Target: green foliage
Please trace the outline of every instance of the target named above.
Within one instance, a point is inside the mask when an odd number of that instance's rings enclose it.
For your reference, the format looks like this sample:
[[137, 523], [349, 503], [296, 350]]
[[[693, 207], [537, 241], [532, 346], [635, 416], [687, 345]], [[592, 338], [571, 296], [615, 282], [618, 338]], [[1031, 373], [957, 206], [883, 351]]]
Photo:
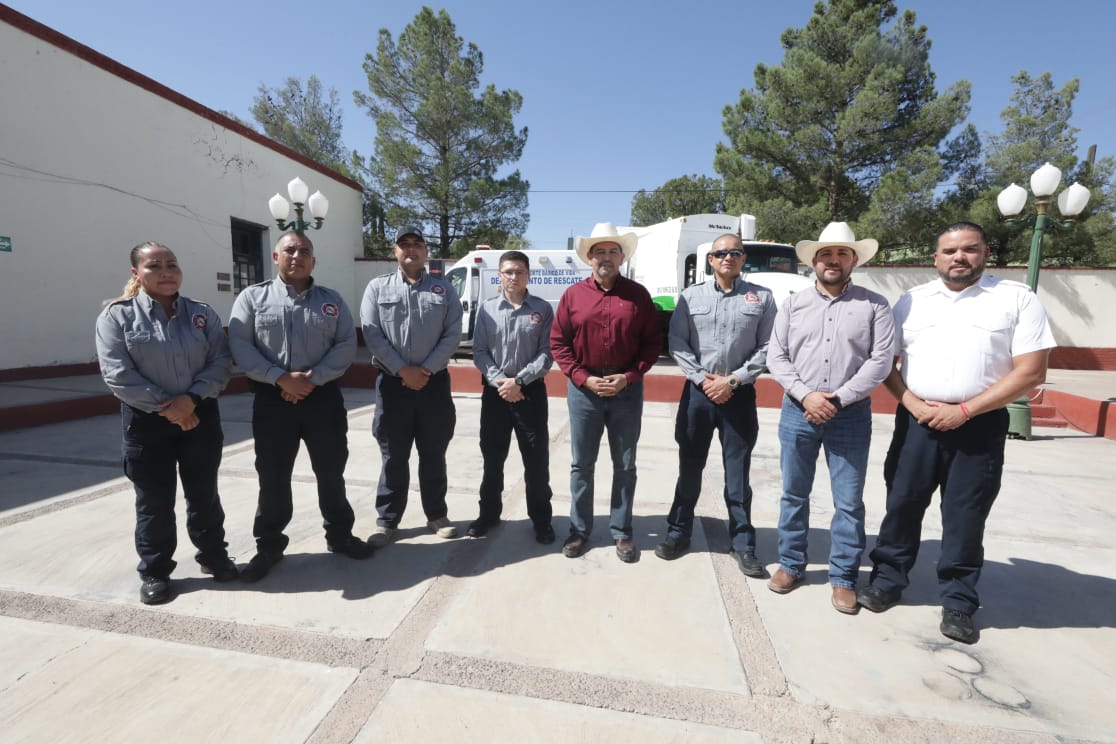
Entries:
[[[1068, 231], [1047, 230], [1044, 241], [1043, 260], [1044, 265], [1090, 265], [1116, 262], [1116, 231], [1113, 224], [1113, 177], [1116, 161], [1107, 156], [1092, 165], [1080, 162], [1077, 156], [1077, 128], [1070, 123], [1073, 102], [1081, 86], [1076, 78], [1057, 89], [1049, 72], [1033, 77], [1025, 70], [1011, 77], [1015, 88], [1008, 106], [1001, 113], [1003, 131], [990, 137], [981, 180], [983, 187], [974, 195], [968, 208], [969, 217], [985, 226], [995, 264], [1027, 263], [1032, 231], [1014, 229], [1003, 223], [996, 207], [996, 195], [1014, 181], [1027, 188], [1030, 174], [1047, 161], [1063, 170], [1063, 186], [1076, 181], [1091, 189], [1091, 199], [1083, 217]], [[1056, 207], [1051, 205], [1051, 215], [1058, 217]]]
[[385, 212], [380, 198], [371, 181], [371, 174], [363, 158], [355, 151], [348, 151], [342, 140], [342, 111], [336, 89], [331, 88], [325, 95], [320, 80], [311, 74], [304, 87], [299, 78], [289, 77], [284, 87], [271, 89], [261, 84], [251, 110], [254, 118], [263, 128], [266, 135], [301, 154], [362, 184], [363, 240], [364, 254], [369, 257], [391, 256], [391, 246], [385, 235]]
[[724, 194], [720, 179], [693, 174], [670, 179], [660, 187], [649, 192], [641, 189], [632, 199], [631, 216], [631, 226], [647, 226], [682, 216], [694, 214], [718, 214], [725, 211]]
[[253, 116], [262, 127], [267, 136], [299, 153], [348, 177], [354, 177], [353, 159], [354, 153], [347, 151], [342, 141], [342, 111], [336, 90], [331, 88], [325, 95], [319, 79], [311, 74], [304, 86], [299, 78], [289, 77], [283, 87], [273, 89], [261, 84], [251, 110]]
[[[791, 241], [817, 234], [828, 221], [856, 222], [863, 214], [876, 229], [898, 231], [875, 236], [884, 244], [902, 246], [918, 210], [901, 186], [907, 183], [923, 194], [932, 177], [922, 172], [935, 157], [955, 156], [945, 138], [967, 115], [970, 85], [963, 80], [938, 96], [928, 58], [930, 43], [925, 26], [918, 26], [913, 11], [899, 13], [891, 0], [830, 0], [817, 3], [804, 29], [789, 28], [782, 34], [783, 62], [777, 66], [756, 65], [754, 90], [743, 90], [735, 106], [725, 107], [723, 128], [730, 144], [718, 144], [713, 166], [724, 178], [728, 211], [755, 213], [760, 230], [768, 237]], [[778, 234], [772, 234], [772, 224], [760, 218], [781, 209]], [[943, 168], [933, 169], [939, 180], [947, 177]]]
[[471, 238], [484, 230], [520, 235], [526, 229], [528, 184], [517, 171], [498, 179], [497, 170], [520, 159], [527, 136], [527, 128], [516, 131], [513, 118], [522, 108], [522, 96], [515, 90], [497, 91], [493, 85], [479, 89], [484, 60], [479, 48], [457, 36], [455, 27], [447, 12], [424, 7], [395, 41], [388, 29], [380, 29], [376, 55], [368, 54], [364, 63], [370, 94], [354, 93], [354, 98], [376, 121], [375, 157], [370, 168], [386, 203], [388, 223], [416, 222], [435, 226], [431, 248], [444, 254], [460, 239]]

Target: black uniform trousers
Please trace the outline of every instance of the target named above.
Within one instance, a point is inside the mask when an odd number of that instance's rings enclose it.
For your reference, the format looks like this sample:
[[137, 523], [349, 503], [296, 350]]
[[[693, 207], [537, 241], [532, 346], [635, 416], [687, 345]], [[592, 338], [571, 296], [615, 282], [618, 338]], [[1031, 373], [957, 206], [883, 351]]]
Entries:
[[224, 514], [218, 493], [217, 480], [223, 445], [223, 435], [217, 399], [205, 399], [195, 410], [200, 425], [187, 432], [157, 413], [147, 413], [122, 403], [123, 453], [124, 472], [134, 485], [136, 518], [135, 543], [139, 559], [137, 569], [140, 575], [168, 579], [177, 564], [173, 557], [177, 546], [175, 507], [177, 483], [180, 475], [187, 507], [187, 534], [197, 550], [196, 559], [200, 564], [217, 565], [227, 557], [224, 527]]
[[983, 539], [985, 523], [1000, 489], [1009, 416], [1004, 408], [973, 417], [956, 430], [938, 431], [922, 425], [901, 405], [896, 412], [894, 434], [885, 462], [884, 472], [887, 489], [886, 513], [881, 525], [876, 548], [870, 553], [874, 564], [870, 581], [882, 590], [904, 589], [909, 583], [908, 575], [918, 556], [922, 520], [935, 489], [940, 489], [942, 524], [941, 554], [936, 570], [942, 607], [972, 615], [980, 606], [976, 587], [984, 560]]
[[510, 447], [511, 436], [514, 431], [524, 466], [525, 493], [529, 518], [537, 530], [550, 527], [552, 514], [552, 493], [549, 481], [549, 441], [547, 391], [544, 381], [538, 380], [523, 388], [524, 400], [514, 403], [503, 400], [495, 387], [487, 384], [483, 387], [480, 420], [480, 446], [483, 462], [483, 475], [480, 487], [479, 516], [481, 520], [495, 522], [502, 513], [502, 493], [504, 489], [504, 467]]
[[316, 387], [307, 397], [293, 404], [282, 399], [280, 388], [253, 381], [254, 396], [252, 424], [255, 443], [255, 463], [260, 485], [258, 503], [253, 529], [259, 552], [275, 555], [283, 552], [290, 541], [283, 531], [292, 518], [293, 506], [291, 479], [300, 441], [305, 443], [317, 484], [318, 501], [328, 544], [339, 545], [352, 535], [354, 513], [346, 496], [344, 472], [348, 457], [347, 436], [347, 415], [340, 387], [335, 381]]
[[396, 529], [407, 505], [410, 476], [409, 458], [412, 445], [416, 447], [419, 459], [418, 474], [423, 511], [429, 521], [447, 516], [446, 494], [447, 490], [446, 451], [455, 429], [456, 413], [451, 393], [449, 372], [444, 370], [432, 375], [423, 389], [418, 391], [405, 388], [400, 378], [382, 372], [377, 379], [374, 417], [371, 431], [381, 450], [382, 463], [376, 498], [379, 525]]

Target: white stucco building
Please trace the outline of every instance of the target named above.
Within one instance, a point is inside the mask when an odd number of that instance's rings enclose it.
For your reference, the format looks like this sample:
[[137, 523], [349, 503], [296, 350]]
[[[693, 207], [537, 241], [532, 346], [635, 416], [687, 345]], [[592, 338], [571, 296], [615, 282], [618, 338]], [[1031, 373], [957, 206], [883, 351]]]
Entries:
[[361, 188], [357, 183], [322, 166], [7, 7], [0, 4], [0, 100], [5, 101], [0, 148], [0, 373], [88, 363], [94, 359], [93, 326], [104, 299], [118, 296], [128, 277], [130, 247], [147, 239], [164, 243], [177, 253], [184, 270], [183, 294], [213, 305], [226, 323], [238, 287], [274, 276], [270, 250], [280, 233], [269, 213], [266, 201], [277, 191], [286, 195], [286, 183], [296, 175], [329, 198], [330, 208], [324, 229], [311, 232], [318, 258], [316, 280], [342, 292], [355, 314], [361, 298], [353, 276], [354, 258], [361, 255]]

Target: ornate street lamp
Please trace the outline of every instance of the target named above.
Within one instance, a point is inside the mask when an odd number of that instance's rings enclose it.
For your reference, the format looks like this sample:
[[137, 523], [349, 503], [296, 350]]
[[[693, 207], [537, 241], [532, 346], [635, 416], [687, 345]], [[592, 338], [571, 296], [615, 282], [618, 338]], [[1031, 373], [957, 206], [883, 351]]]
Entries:
[[1038, 277], [1041, 263], [1044, 233], [1049, 228], [1068, 230], [1089, 201], [1090, 191], [1076, 182], [1064, 190], [1057, 198], [1057, 205], [1063, 219], [1059, 220], [1047, 214], [1051, 199], [1061, 180], [1061, 170], [1047, 162], [1033, 173], [1030, 178], [1031, 191], [1034, 195], [1035, 216], [1023, 218], [1017, 218], [1026, 205], [1028, 191], [1013, 183], [997, 195], [997, 205], [1006, 225], [1017, 230], [1031, 226], [1033, 233], [1028, 265], [1027, 282], [1032, 291], [1037, 291]]
[[[300, 234], [309, 229], [321, 229], [329, 207], [328, 199], [319, 191], [308, 197], [309, 188], [300, 178], [296, 177], [288, 183], [288, 194], [295, 210], [296, 216], [295, 220], [290, 222], [285, 221], [289, 214], [291, 205], [277, 192], [268, 202], [270, 212], [282, 231], [292, 230]], [[313, 223], [303, 220], [304, 205], [308, 206], [311, 215], [314, 219]]]
[[[1034, 195], [1035, 216], [1023, 218], [1017, 218], [1026, 205], [1028, 191], [1013, 183], [997, 195], [997, 205], [1006, 225], [1014, 229], [1033, 228], [1033, 234], [1028, 264], [1027, 283], [1033, 292], [1037, 292], [1038, 276], [1041, 264], [1044, 233], [1049, 226], [1061, 230], [1069, 229], [1088, 202], [1090, 194], [1088, 189], [1075, 182], [1057, 197], [1058, 209], [1064, 219], [1059, 220], [1048, 215], [1049, 204], [1061, 180], [1061, 170], [1047, 162], [1033, 173], [1030, 178], [1031, 191]], [[1031, 438], [1031, 421], [1030, 398], [1025, 394], [1007, 406], [1009, 417], [1009, 435], [1027, 440]]]

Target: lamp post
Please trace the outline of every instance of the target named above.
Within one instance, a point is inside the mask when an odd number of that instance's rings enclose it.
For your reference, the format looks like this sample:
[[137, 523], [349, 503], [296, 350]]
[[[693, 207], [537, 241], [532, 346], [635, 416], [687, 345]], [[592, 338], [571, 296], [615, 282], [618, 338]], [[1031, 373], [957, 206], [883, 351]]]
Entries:
[[[300, 178], [296, 177], [288, 183], [288, 195], [297, 215], [294, 221], [286, 222], [292, 205], [277, 192], [268, 202], [270, 212], [282, 231], [292, 230], [302, 235], [307, 229], [321, 229], [329, 207], [328, 199], [319, 191], [308, 197], [309, 188]], [[304, 206], [308, 206], [311, 215], [314, 219], [313, 223], [303, 220]]]
[[[1030, 178], [1031, 191], [1034, 195], [1035, 215], [1023, 218], [1016, 217], [1024, 210], [1027, 199], [1027, 190], [1013, 183], [997, 195], [997, 205], [1005, 224], [1012, 229], [1022, 229], [1030, 226], [1033, 232], [1028, 264], [1027, 283], [1033, 292], [1037, 292], [1038, 276], [1041, 264], [1044, 234], [1048, 228], [1068, 230], [1089, 201], [1090, 191], [1076, 182], [1064, 190], [1057, 198], [1057, 205], [1063, 219], [1059, 220], [1048, 214], [1050, 202], [1061, 181], [1061, 170], [1047, 162], [1033, 173]], [[1009, 417], [1009, 435], [1029, 440], [1031, 436], [1031, 425], [1032, 421], [1029, 396], [1025, 395], [1007, 406]]]
[[1027, 283], [1033, 291], [1037, 292], [1038, 276], [1041, 264], [1044, 233], [1050, 228], [1068, 230], [1089, 201], [1090, 191], [1076, 182], [1064, 190], [1057, 198], [1057, 205], [1063, 219], [1059, 220], [1048, 214], [1050, 202], [1061, 180], [1061, 170], [1047, 162], [1031, 175], [1030, 183], [1034, 198], [1035, 215], [1024, 218], [1017, 217], [1024, 209], [1027, 199], [1027, 190], [1013, 183], [997, 195], [997, 205], [1006, 225], [1014, 229], [1022, 229], [1029, 226], [1034, 230], [1028, 262]]

